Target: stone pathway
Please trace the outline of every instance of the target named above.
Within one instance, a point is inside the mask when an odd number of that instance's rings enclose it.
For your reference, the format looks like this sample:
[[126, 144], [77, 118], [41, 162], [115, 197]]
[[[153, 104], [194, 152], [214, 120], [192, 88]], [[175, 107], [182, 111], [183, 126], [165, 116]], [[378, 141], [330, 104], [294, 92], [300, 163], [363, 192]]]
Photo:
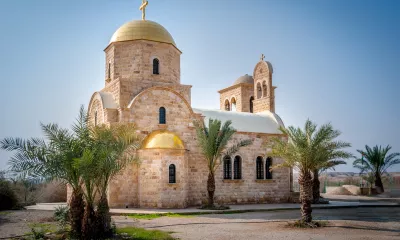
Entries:
[[[174, 213], [184, 214], [209, 213], [234, 212], [252, 212], [263, 211], [286, 210], [295, 210], [300, 208], [300, 204], [248, 204], [244, 205], [230, 205], [230, 209], [226, 210], [203, 210], [193, 207], [182, 209], [154, 209], [128, 208], [113, 208], [109, 210], [113, 215], [126, 214], [151, 214]], [[330, 201], [330, 204], [323, 204], [313, 205], [314, 210], [315, 209], [348, 208], [358, 207], [391, 206], [400, 206], [400, 204], [395, 202], [380, 201], [368, 202], [356, 202], [352, 201], [348, 202], [344, 201]], [[26, 207], [29, 210], [47, 210], [51, 211], [60, 206], [66, 206], [66, 203], [40, 203], [35, 205]]]

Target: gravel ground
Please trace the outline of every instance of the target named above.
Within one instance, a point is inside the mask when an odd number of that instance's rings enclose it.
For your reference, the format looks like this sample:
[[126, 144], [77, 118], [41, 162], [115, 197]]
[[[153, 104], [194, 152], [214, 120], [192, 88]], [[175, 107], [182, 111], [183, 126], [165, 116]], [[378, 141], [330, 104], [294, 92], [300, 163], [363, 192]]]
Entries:
[[30, 232], [29, 223], [39, 222], [44, 223], [52, 221], [53, 211], [46, 211], [24, 210], [17, 211], [4, 211], [0, 212], [0, 238], [3, 238], [23, 235]]
[[164, 217], [151, 220], [134, 220], [130, 218], [122, 217], [113, 217], [119, 226], [127, 226], [131, 225], [152, 229], [156, 229], [175, 232], [171, 235], [184, 240], [213, 239], [218, 240], [253, 239], [251, 240], [265, 239], [321, 239], [325, 240], [360, 239], [400, 239], [400, 208], [352, 208], [350, 209], [318, 209], [313, 212], [314, 219], [329, 220], [328, 227], [317, 229], [299, 229], [287, 228], [287, 220], [299, 218], [299, 210], [294, 210], [267, 212], [242, 213], [238, 214], [221, 214], [203, 215], [187, 217]]
[[[149, 229], [156, 229], [175, 232], [171, 235], [183, 240], [196, 240], [200, 239], [215, 240], [236, 240], [249, 239], [254, 240], [269, 239], [297, 239], [301, 240], [318, 239], [328, 240], [357, 239], [383, 239], [400, 239], [400, 207], [391, 207], [389, 208], [357, 208], [335, 209], [317, 209], [313, 211], [314, 219], [329, 220], [328, 226], [320, 229], [295, 229], [287, 227], [287, 220], [299, 218], [299, 210], [293, 210], [231, 214], [216, 214], [180, 217], [163, 217], [150, 220], [137, 220], [122, 216], [114, 216], [113, 218], [118, 227], [129, 226], [143, 227]], [[0, 238], [22, 235], [30, 231], [28, 224], [34, 222], [50, 222], [53, 215], [53, 211], [44, 211], [25, 210], [21, 211], [14, 211], [0, 212]]]

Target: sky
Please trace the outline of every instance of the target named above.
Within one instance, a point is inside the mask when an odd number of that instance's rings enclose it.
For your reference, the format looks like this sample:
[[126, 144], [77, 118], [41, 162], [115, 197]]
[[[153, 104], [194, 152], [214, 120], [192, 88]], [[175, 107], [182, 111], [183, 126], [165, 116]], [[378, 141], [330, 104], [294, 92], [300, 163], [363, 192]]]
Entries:
[[[356, 149], [362, 149], [367, 145], [391, 145], [394, 152], [400, 152], [400, 102], [398, 93], [400, 88], [400, 1], [339, 0], [331, 1], [307, 0], [201, 0], [149, 0], [146, 17], [161, 24], [170, 32], [181, 51], [181, 83], [192, 85], [192, 107], [219, 109], [219, 96], [217, 91], [231, 85], [239, 77], [245, 74], [251, 74], [262, 53], [274, 66], [273, 83], [276, 87], [276, 113], [280, 115], [286, 126], [303, 126], [306, 120], [310, 119], [320, 125], [329, 122], [343, 133], [338, 139], [352, 143], [350, 151], [356, 155]], [[125, 22], [141, 18], [140, 5], [142, 0], [39, 0], [0, 0], [0, 67], [1, 95], [0, 139], [7, 137], [42, 137], [39, 123], [54, 122], [69, 128], [77, 115], [81, 104], [87, 105], [93, 92], [104, 88], [105, 48], [114, 32]], [[0, 169], [5, 169], [11, 154], [0, 150]], [[347, 165], [338, 166], [335, 171], [356, 171], [349, 160]], [[391, 170], [400, 172], [400, 164]]]

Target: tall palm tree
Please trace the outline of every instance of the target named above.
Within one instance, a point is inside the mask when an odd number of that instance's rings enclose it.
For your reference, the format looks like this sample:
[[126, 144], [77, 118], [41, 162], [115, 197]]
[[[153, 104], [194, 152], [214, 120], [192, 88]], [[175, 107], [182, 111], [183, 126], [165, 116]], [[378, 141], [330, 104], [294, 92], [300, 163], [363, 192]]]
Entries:
[[97, 163], [96, 166], [97, 175], [96, 180], [96, 186], [99, 191], [100, 199], [97, 206], [96, 217], [98, 228], [98, 236], [103, 237], [108, 237], [112, 234], [111, 229], [111, 219], [107, 197], [108, 186], [111, 180], [131, 163], [135, 160], [139, 160], [136, 156], [136, 150], [140, 148], [141, 140], [136, 132], [136, 127], [132, 124], [115, 124], [108, 127], [104, 125], [96, 126], [92, 129], [92, 135], [95, 145], [93, 149], [94, 157]]
[[320, 166], [322, 160], [340, 158], [349, 154], [340, 150], [340, 149], [347, 144], [337, 141], [338, 142], [332, 141], [338, 136], [338, 132], [334, 130], [331, 124], [326, 124], [317, 129], [317, 125], [307, 119], [304, 129], [305, 130], [291, 126], [287, 128], [280, 127], [280, 130], [288, 139], [284, 137], [271, 139], [272, 148], [271, 155], [277, 157], [283, 158], [284, 162], [273, 167], [289, 167], [296, 168], [299, 172], [300, 196], [302, 221], [307, 224], [312, 224], [312, 210], [311, 206], [312, 196], [312, 171]]
[[197, 140], [199, 145], [202, 153], [207, 161], [207, 166], [209, 171], [207, 183], [208, 199], [208, 207], [214, 207], [215, 180], [215, 172], [219, 165], [220, 165], [222, 156], [231, 155], [237, 152], [242, 147], [250, 145], [253, 142], [250, 140], [242, 140], [228, 147], [228, 144], [231, 139], [236, 131], [231, 125], [232, 121], [227, 121], [223, 124], [221, 124], [221, 121], [216, 119], [209, 119], [208, 127], [204, 125], [204, 122], [194, 122], [195, 128], [196, 126]]
[[42, 130], [46, 138], [46, 143], [43, 139], [33, 138], [25, 140], [18, 138], [6, 138], [0, 141], [1, 148], [8, 151], [16, 151], [15, 155], [11, 158], [9, 162], [12, 171], [20, 174], [37, 177], [42, 177], [48, 179], [58, 179], [70, 185], [72, 189], [72, 195], [69, 203], [70, 207], [71, 228], [73, 237], [80, 238], [81, 228], [81, 222], [83, 215], [83, 194], [81, 186], [79, 170], [74, 167], [74, 159], [81, 156], [83, 149], [78, 139], [66, 129], [62, 129], [56, 124], [41, 124]]
[[353, 166], [361, 170], [361, 173], [367, 172], [371, 172], [374, 174], [375, 184], [376, 189], [378, 193], [383, 193], [384, 189], [382, 181], [382, 175], [387, 173], [387, 170], [392, 166], [400, 163], [400, 153], [394, 153], [388, 154], [392, 147], [388, 145], [388, 146], [384, 147], [376, 145], [371, 149], [367, 144], [364, 150], [356, 150], [363, 156], [357, 159], [353, 162]]

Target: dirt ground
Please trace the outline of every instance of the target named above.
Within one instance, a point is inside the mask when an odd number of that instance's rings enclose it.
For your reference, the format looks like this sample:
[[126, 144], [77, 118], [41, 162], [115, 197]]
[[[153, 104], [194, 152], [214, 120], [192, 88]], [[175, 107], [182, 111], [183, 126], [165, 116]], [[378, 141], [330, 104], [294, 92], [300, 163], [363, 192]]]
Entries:
[[[117, 227], [130, 226], [142, 227], [148, 229], [156, 229], [173, 232], [172, 236], [184, 240], [236, 240], [249, 239], [254, 240], [269, 239], [297, 239], [301, 240], [318, 239], [324, 240], [363, 239], [383, 239], [400, 239], [400, 208], [357, 208], [335, 209], [319, 209], [313, 211], [314, 219], [327, 220], [329, 224], [325, 227], [317, 229], [296, 229], [287, 227], [287, 222], [299, 218], [299, 210], [294, 210], [229, 214], [217, 214], [177, 217], [163, 217], [150, 220], [139, 220], [121, 216], [114, 216], [113, 220], [117, 223]], [[23, 211], [14, 211], [0, 212], [0, 239], [24, 234], [30, 231], [29, 223], [36, 222], [46, 223], [52, 220], [53, 211], [44, 211], [27, 210]]]

